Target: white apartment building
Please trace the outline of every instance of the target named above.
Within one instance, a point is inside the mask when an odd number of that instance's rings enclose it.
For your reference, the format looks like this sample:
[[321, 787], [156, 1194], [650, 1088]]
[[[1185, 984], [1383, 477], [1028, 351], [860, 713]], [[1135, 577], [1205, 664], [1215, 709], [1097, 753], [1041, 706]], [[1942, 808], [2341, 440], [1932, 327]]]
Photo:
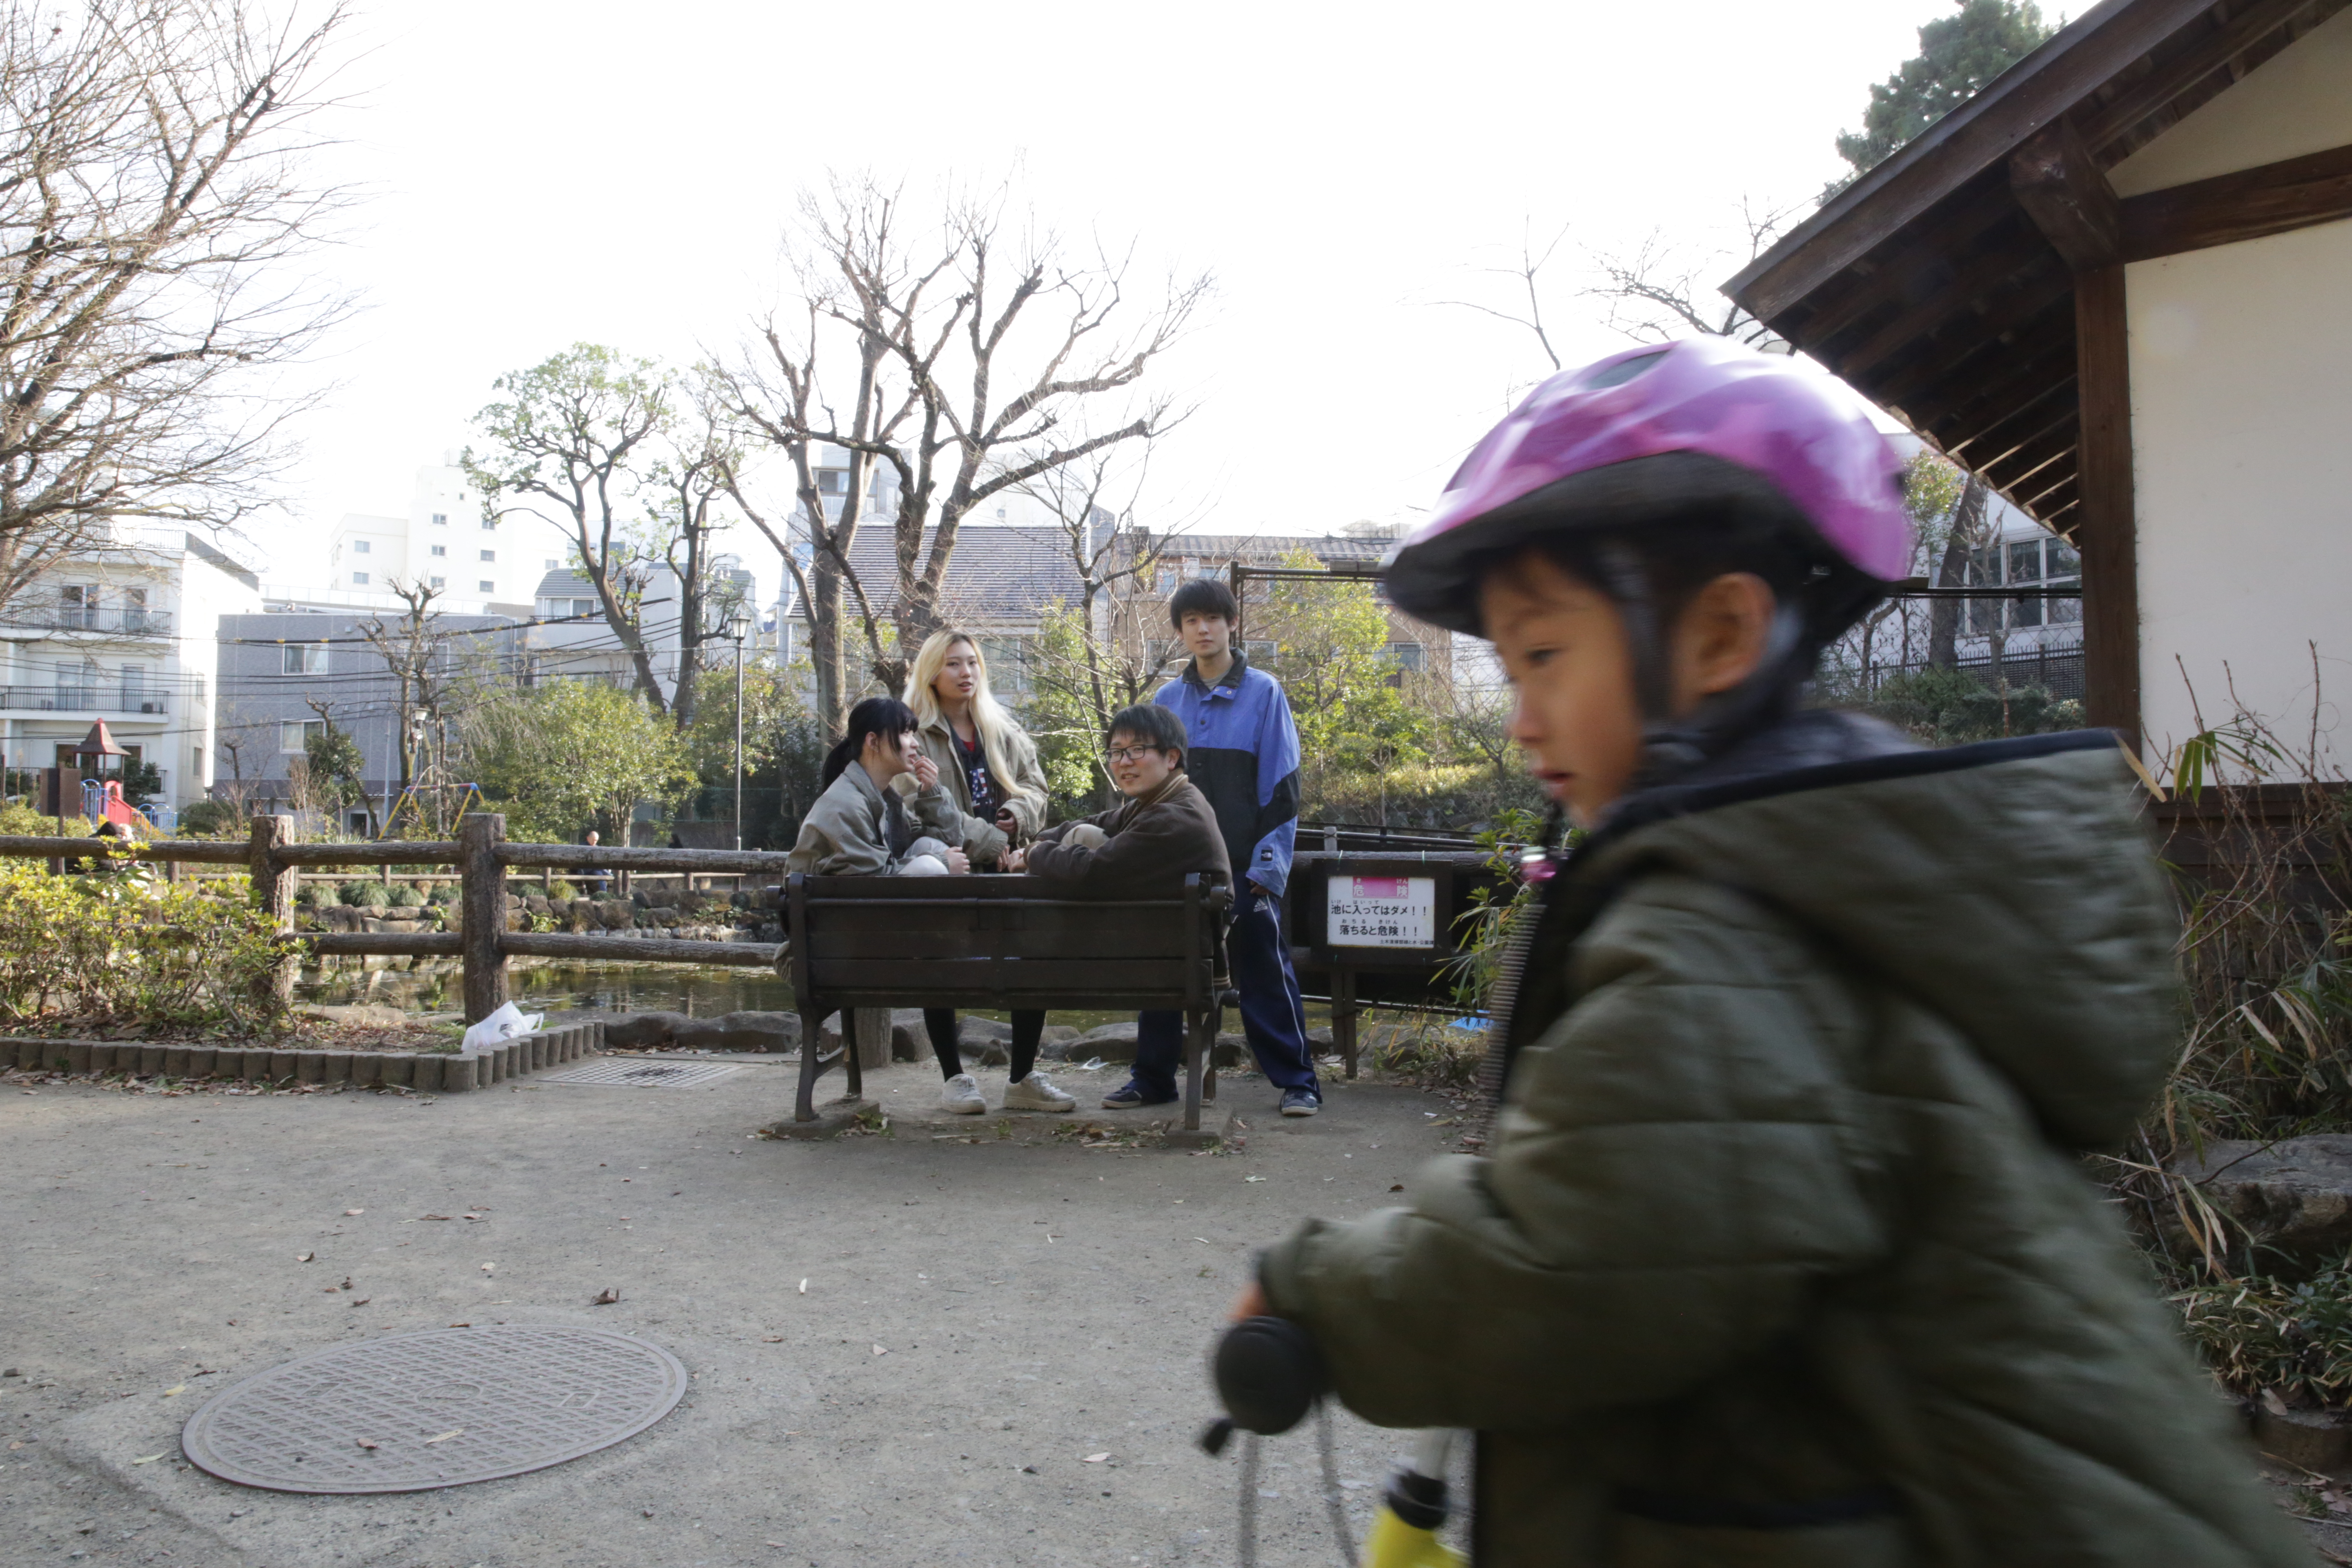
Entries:
[[11, 770], [80, 765], [72, 753], [100, 718], [131, 756], [157, 766], [163, 780], [163, 802], [174, 810], [205, 796], [211, 783], [216, 734], [215, 629], [221, 616], [260, 609], [260, 583], [254, 573], [210, 543], [189, 533], [125, 528], [107, 545], [77, 552], [55, 563], [0, 609], [0, 752]]
[[525, 614], [548, 556], [550, 537], [543, 523], [526, 516], [486, 521], [480, 496], [453, 460], [418, 468], [407, 514], [400, 517], [350, 513], [339, 520], [329, 539], [327, 593], [270, 585], [269, 597], [331, 608], [383, 609], [399, 606], [389, 589], [394, 581], [425, 584], [442, 591], [436, 609], [464, 615]]

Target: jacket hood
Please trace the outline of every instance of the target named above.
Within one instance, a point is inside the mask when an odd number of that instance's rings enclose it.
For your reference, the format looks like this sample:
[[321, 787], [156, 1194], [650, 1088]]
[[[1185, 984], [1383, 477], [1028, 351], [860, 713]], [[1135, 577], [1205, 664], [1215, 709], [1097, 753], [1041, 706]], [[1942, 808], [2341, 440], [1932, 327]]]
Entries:
[[2177, 1051], [2176, 913], [2132, 805], [2133, 777], [2109, 731], [2075, 731], [1937, 750], [1908, 749], [1885, 727], [1841, 715], [1804, 714], [1674, 785], [1628, 798], [1578, 858], [1576, 875], [1609, 878], [1656, 862], [1736, 886], [1799, 920], [1839, 955], [1879, 973], [1955, 1023], [2029, 1100], [2053, 1142], [2081, 1150], [2121, 1143], [2159, 1086]]

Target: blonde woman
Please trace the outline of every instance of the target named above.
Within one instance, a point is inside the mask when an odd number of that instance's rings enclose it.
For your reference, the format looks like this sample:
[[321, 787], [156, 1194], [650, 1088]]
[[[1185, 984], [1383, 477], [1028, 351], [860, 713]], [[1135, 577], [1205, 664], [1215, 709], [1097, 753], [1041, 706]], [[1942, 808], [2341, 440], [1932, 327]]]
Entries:
[[[927, 638], [914, 660], [905, 700], [919, 725], [919, 744], [961, 818], [962, 849], [976, 870], [992, 867], [1017, 843], [1034, 838], [1045, 821], [1047, 795], [1034, 743], [990, 692], [984, 660], [971, 635], [944, 628]], [[1012, 1014], [1011, 1060], [1003, 1109], [1068, 1112], [1076, 1102], [1033, 1068], [1045, 1017], [1041, 1010]], [[950, 1009], [925, 1009], [925, 1029], [946, 1079], [944, 1100], [950, 1110], [977, 1115], [986, 1109], [975, 1079], [961, 1068], [956, 1014]]]

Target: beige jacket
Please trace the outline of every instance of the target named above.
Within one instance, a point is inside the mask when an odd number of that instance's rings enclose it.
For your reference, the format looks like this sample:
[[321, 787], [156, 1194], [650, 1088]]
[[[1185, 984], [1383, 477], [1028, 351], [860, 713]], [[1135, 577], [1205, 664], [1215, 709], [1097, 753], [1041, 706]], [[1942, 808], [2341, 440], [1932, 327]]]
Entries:
[[[951, 731], [944, 718], [919, 732], [920, 746], [940, 773], [940, 788], [953, 805], [958, 826], [950, 842], [959, 845], [976, 865], [993, 864], [1009, 846], [1006, 835], [990, 819], [972, 815], [967, 784]], [[1010, 731], [1012, 779], [1000, 783], [1000, 794], [1010, 784], [1024, 792], [1007, 800], [1024, 840], [1034, 839], [1045, 825], [1048, 791], [1033, 741], [1016, 727]]]

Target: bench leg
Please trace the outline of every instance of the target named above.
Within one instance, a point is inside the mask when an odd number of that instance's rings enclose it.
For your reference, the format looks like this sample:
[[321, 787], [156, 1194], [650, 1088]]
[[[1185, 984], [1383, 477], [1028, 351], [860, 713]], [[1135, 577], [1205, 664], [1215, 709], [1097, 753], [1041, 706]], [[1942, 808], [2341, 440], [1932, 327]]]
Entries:
[[801, 1015], [802, 1031], [801, 1059], [794, 1119], [802, 1123], [818, 1120], [814, 1105], [814, 1086], [822, 1069], [821, 1029], [823, 1015], [803, 1011]]
[[1217, 1037], [1222, 1032], [1223, 1005], [1221, 999], [1209, 1011], [1208, 1044], [1204, 1053], [1203, 1078], [1202, 1098], [1205, 1103], [1214, 1103], [1217, 1097], [1217, 1070], [1215, 1047]]
[[1213, 1034], [1211, 1027], [1212, 1014], [1196, 1012], [1188, 1016], [1185, 1048], [1184, 1127], [1186, 1131], [1198, 1131], [1201, 1125], [1203, 1061], [1213, 1067]]
[[862, 1099], [862, 1068], [860, 1060], [860, 1046], [856, 1027], [856, 1009], [843, 1008], [840, 1015], [847, 1096], [853, 1100]]

